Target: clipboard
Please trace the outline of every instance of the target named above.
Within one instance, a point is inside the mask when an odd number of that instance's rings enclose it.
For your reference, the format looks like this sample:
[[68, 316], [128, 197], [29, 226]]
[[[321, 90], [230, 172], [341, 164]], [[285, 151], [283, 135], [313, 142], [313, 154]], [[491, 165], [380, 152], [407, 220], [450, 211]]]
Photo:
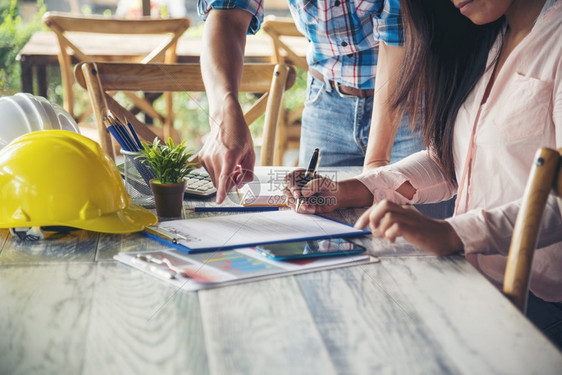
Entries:
[[344, 256], [293, 261], [275, 261], [260, 255], [255, 248], [243, 248], [234, 250], [219, 251], [214, 253], [196, 254], [186, 254], [174, 249], [161, 251], [139, 252], [122, 252], [115, 255], [114, 259], [144, 272], [173, 286], [178, 289], [193, 291], [247, 282], [337, 268], [361, 264], [379, 262], [378, 258], [367, 255]]
[[217, 251], [252, 246], [260, 244], [308, 240], [363, 236], [370, 233], [368, 230], [355, 228], [349, 225], [319, 215], [299, 214], [289, 210], [253, 212], [224, 216], [217, 216], [168, 221], [162, 222], [155, 226], [145, 227], [145, 234], [155, 239], [186, 253], [191, 254], [201, 252]]

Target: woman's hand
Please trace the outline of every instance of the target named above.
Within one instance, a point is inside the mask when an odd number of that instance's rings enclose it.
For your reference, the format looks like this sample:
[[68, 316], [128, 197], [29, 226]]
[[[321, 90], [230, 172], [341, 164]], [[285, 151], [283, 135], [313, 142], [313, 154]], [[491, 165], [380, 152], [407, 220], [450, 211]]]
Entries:
[[302, 195], [305, 199], [298, 211], [300, 213], [323, 213], [330, 212], [338, 208], [355, 207], [364, 207], [372, 204], [372, 193], [358, 180], [353, 178], [337, 182], [328, 178], [316, 175], [312, 180], [306, 182], [304, 177], [306, 172], [306, 169], [298, 169], [289, 173], [285, 178], [285, 186], [284, 193], [287, 197], [288, 205], [294, 210], [296, 210], [298, 199]]
[[385, 238], [392, 243], [400, 236], [412, 244], [430, 253], [437, 255], [446, 255], [463, 250], [463, 244], [451, 225], [445, 221], [432, 219], [420, 213], [415, 207], [408, 205], [402, 206], [391, 202], [386, 199], [370, 207], [356, 222], [355, 227], [362, 229], [368, 225], [374, 236], [381, 238]]
[[296, 211], [299, 197], [303, 196], [305, 198], [302, 204], [298, 210], [299, 213], [323, 213], [332, 211], [339, 207], [338, 203], [339, 191], [338, 183], [328, 178], [322, 177], [317, 175], [311, 180], [306, 182], [305, 177], [306, 169], [298, 169], [289, 173], [285, 178], [285, 186], [284, 193], [287, 198], [287, 203], [292, 209]]

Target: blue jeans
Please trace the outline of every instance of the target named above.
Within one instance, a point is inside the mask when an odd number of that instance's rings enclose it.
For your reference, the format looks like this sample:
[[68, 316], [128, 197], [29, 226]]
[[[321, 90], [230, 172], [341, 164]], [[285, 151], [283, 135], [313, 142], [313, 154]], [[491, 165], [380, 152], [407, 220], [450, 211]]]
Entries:
[[562, 352], [562, 303], [550, 302], [544, 301], [529, 291], [528, 295], [526, 315], [531, 322], [548, 337], [557, 348]]
[[[299, 166], [306, 168], [315, 148], [320, 148], [321, 154], [320, 166], [362, 166], [367, 146], [374, 98], [342, 97], [332, 88], [309, 74], [308, 77], [305, 107], [303, 111], [299, 157]], [[411, 131], [409, 117], [405, 116], [400, 124], [395, 138], [391, 156], [391, 163], [401, 160], [411, 154], [425, 149], [420, 131]], [[454, 199], [444, 202], [432, 204], [415, 205], [421, 212], [433, 218], [441, 219], [452, 216], [454, 208]]]
[[[362, 166], [364, 159], [368, 140], [373, 102], [373, 98], [355, 98], [341, 97], [337, 92], [323, 82], [313, 77], [309, 74], [308, 79], [306, 101], [302, 116], [301, 136], [299, 158], [299, 166], [306, 167], [315, 148], [321, 148], [321, 166]], [[397, 132], [392, 152], [391, 163], [400, 160], [405, 157], [425, 148], [419, 132], [412, 132], [409, 125], [409, 120], [406, 116], [401, 123]]]

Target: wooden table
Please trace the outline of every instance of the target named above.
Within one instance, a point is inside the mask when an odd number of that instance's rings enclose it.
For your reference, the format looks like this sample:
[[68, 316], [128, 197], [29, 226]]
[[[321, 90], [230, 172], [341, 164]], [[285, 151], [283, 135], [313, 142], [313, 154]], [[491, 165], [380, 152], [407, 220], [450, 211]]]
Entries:
[[[362, 374], [562, 374], [562, 355], [485, 278], [460, 256], [440, 257], [427, 256], [403, 242], [391, 247], [381, 240], [365, 240], [372, 254], [378, 254], [382, 262], [194, 292], [179, 291], [144, 273], [117, 263], [111, 257], [119, 251], [159, 249], [165, 246], [140, 234], [114, 235], [80, 231], [52, 237], [42, 242], [28, 243], [12, 238], [5, 229], [0, 231], [0, 374], [334, 374], [339, 373]], [[350, 222], [359, 214], [354, 210], [342, 210], [333, 217]]]
[[[53, 32], [35, 32], [30, 39], [18, 54], [21, 68], [21, 83], [23, 92], [34, 93], [34, 81], [37, 87], [35, 94], [46, 97], [48, 84], [47, 77], [47, 66], [58, 66], [57, 56], [59, 48], [56, 36]], [[127, 57], [143, 55], [154, 49], [162, 40], [161, 36], [108, 35], [76, 34], [71, 40], [87, 54], [93, 56], [102, 56], [106, 61], [109, 57], [115, 61], [120, 61]], [[266, 36], [248, 36], [246, 45], [245, 58], [246, 62], [270, 62], [273, 54], [273, 46], [270, 38]], [[199, 62], [200, 52], [202, 48], [201, 38], [183, 37], [179, 39], [177, 48], [178, 62], [187, 62], [194, 63]], [[307, 43], [304, 38], [293, 38], [288, 42], [297, 51], [304, 56], [306, 53]]]

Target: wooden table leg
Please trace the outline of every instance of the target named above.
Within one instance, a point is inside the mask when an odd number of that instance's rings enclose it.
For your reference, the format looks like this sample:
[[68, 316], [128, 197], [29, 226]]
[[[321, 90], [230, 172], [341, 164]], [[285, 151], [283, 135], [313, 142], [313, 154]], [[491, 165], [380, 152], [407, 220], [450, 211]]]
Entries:
[[46, 71], [47, 69], [45, 65], [37, 65], [36, 68], [36, 73], [38, 89], [38, 95], [46, 98], [47, 96], [47, 90], [48, 86], [47, 81], [47, 76]]
[[20, 78], [21, 82], [21, 91], [24, 92], [33, 94], [33, 67], [23, 55], [20, 60], [21, 74]]

